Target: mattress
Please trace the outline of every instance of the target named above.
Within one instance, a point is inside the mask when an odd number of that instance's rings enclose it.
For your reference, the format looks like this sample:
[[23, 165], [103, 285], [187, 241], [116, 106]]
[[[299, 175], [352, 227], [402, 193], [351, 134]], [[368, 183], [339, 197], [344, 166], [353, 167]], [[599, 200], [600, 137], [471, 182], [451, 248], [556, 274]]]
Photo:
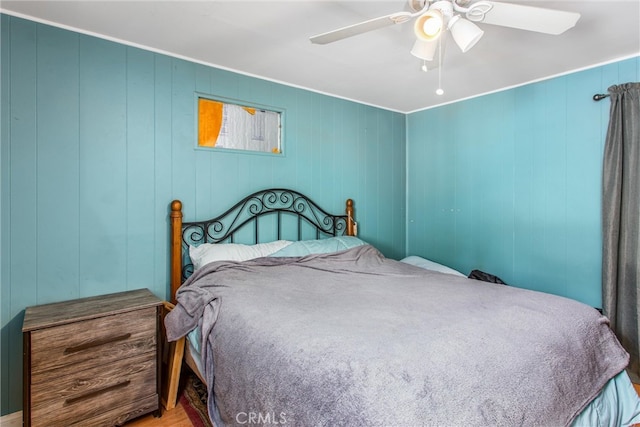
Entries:
[[[627, 374], [623, 370], [606, 383], [602, 383], [595, 397], [573, 421], [573, 425], [595, 426], [602, 425], [628, 425], [639, 421], [638, 416], [639, 411], [638, 398]], [[188, 335], [192, 353], [196, 355], [202, 352], [202, 337], [197, 336], [201, 333], [197, 329]], [[260, 390], [255, 390], [251, 392], [260, 394]], [[442, 274], [441, 269], [434, 269]], [[463, 282], [457, 282], [460, 287]], [[588, 315], [595, 316], [594, 312]], [[454, 280], [465, 280], [459, 278]], [[200, 367], [204, 366], [201, 362]]]

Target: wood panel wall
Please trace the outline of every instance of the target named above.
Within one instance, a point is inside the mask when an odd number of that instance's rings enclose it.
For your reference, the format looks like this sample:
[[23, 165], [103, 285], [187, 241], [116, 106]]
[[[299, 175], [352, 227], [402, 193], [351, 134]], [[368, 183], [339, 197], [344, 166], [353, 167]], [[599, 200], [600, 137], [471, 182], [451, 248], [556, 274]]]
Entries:
[[[361, 237], [380, 247], [388, 256], [403, 256], [405, 244], [405, 115], [230, 72], [12, 17], [2, 16], [2, 198], [1, 261], [2, 291], [1, 414], [20, 410], [21, 389], [21, 318], [25, 306], [145, 287], [164, 299], [168, 294], [168, 217], [170, 200], [183, 200], [186, 221], [213, 215], [242, 196], [265, 187], [289, 187], [310, 195], [320, 206], [343, 213], [346, 198], [353, 198]], [[280, 157], [256, 154], [225, 153], [196, 149], [196, 92], [285, 108], [285, 155]]]
[[593, 102], [593, 93], [606, 93], [608, 86], [640, 80], [640, 56], [618, 62], [434, 109], [410, 114], [407, 119], [408, 218], [407, 241], [408, 253], [424, 256], [455, 268], [467, 274], [473, 269], [480, 269], [497, 275], [508, 283], [521, 287], [567, 296], [597, 307], [601, 307], [601, 181], [602, 155], [608, 122], [610, 101]]
[[[404, 115], [226, 71], [3, 15], [1, 20], [2, 112], [0, 164], [0, 263], [1, 291], [0, 414], [21, 409], [21, 317], [25, 306], [143, 287], [164, 298], [168, 291], [168, 203], [175, 198], [183, 200], [186, 221], [208, 214], [242, 195], [267, 186], [289, 186], [308, 194], [321, 205], [340, 212], [347, 197], [354, 198], [360, 236], [378, 246], [387, 256], [422, 255], [466, 272], [475, 267], [497, 274], [515, 285], [566, 295], [597, 306], [600, 301], [599, 193], [601, 156], [608, 117], [608, 100], [595, 104], [590, 97], [616, 83], [640, 80], [640, 60], [636, 58], [434, 109]], [[195, 96], [198, 92], [285, 108], [285, 157], [278, 157], [195, 150]]]

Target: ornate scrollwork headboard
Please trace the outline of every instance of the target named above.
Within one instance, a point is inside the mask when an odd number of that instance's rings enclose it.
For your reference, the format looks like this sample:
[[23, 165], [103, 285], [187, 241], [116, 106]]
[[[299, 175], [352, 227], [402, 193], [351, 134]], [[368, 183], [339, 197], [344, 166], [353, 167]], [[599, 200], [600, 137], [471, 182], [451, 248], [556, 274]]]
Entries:
[[[175, 303], [175, 293], [180, 285], [193, 273], [193, 266], [189, 258], [188, 249], [190, 245], [196, 246], [203, 243], [233, 243], [240, 233], [245, 240], [241, 243], [259, 243], [264, 241], [263, 228], [271, 240], [301, 240], [305, 238], [320, 238], [343, 235], [356, 235], [353, 202], [350, 198], [346, 202], [345, 214], [335, 215], [327, 213], [308, 197], [296, 191], [287, 189], [266, 189], [254, 193], [242, 199], [221, 215], [205, 221], [182, 222], [182, 203], [178, 200], [172, 201], [170, 214], [171, 224], [171, 299]], [[312, 237], [308, 236], [308, 230], [312, 230]]]

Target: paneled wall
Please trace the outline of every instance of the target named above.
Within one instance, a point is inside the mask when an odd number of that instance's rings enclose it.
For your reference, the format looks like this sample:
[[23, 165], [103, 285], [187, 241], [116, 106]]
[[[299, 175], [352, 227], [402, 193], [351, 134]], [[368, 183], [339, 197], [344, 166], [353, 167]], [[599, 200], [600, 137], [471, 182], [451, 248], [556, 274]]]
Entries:
[[597, 307], [601, 307], [601, 178], [602, 156], [609, 115], [609, 99], [594, 103], [591, 95], [605, 92], [610, 85], [640, 80], [640, 57], [615, 63], [438, 108], [410, 114], [407, 119], [408, 203], [407, 245], [409, 254], [417, 254], [449, 265], [467, 274], [474, 268], [498, 275], [509, 284], [570, 297]]
[[[360, 237], [377, 245], [388, 256], [401, 257], [405, 248], [405, 115], [221, 70], [12, 17], [2, 16], [2, 52], [1, 251], [2, 340], [1, 353], [1, 414], [21, 409], [21, 324], [25, 306], [145, 287], [164, 299], [168, 291], [168, 210], [171, 199], [182, 199], [186, 221], [213, 215], [241, 196], [265, 187], [289, 187], [310, 195], [320, 206], [343, 213], [345, 199], [354, 198]], [[195, 92], [285, 108], [285, 156], [227, 153], [195, 149]]]
[[[640, 80], [640, 57], [434, 109], [403, 115], [138, 49], [3, 15], [1, 23], [2, 144], [0, 154], [0, 306], [2, 325], [0, 348], [0, 414], [5, 414], [21, 409], [21, 325], [25, 306], [144, 287], [165, 298], [168, 291], [168, 205], [174, 197], [183, 200], [186, 221], [210, 215], [245, 194], [264, 187], [283, 186], [300, 190], [334, 212], [342, 211], [345, 198], [354, 198], [360, 236], [394, 258], [414, 253], [449, 265], [466, 273], [475, 267], [498, 275], [513, 285], [569, 296], [595, 306], [600, 306], [600, 169], [610, 101], [592, 102], [591, 96], [613, 84]], [[195, 92], [285, 108], [285, 157], [224, 152], [195, 149]]]

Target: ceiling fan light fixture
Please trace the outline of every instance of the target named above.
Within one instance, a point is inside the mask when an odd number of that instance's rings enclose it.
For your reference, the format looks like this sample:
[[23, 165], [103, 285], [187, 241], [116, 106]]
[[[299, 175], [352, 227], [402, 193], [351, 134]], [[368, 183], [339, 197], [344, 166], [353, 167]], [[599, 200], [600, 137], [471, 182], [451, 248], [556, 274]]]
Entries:
[[432, 61], [434, 57], [438, 43], [437, 44], [437, 40], [429, 41], [424, 41], [421, 39], [417, 39], [414, 44], [410, 52], [414, 56], [420, 59], [427, 61]]
[[464, 53], [471, 49], [480, 39], [484, 33], [479, 27], [472, 22], [460, 17], [460, 15], [455, 15], [449, 22], [449, 29], [454, 40], [461, 50]]
[[427, 11], [416, 19], [414, 25], [414, 31], [418, 39], [428, 42], [435, 40], [440, 36], [444, 26], [444, 18], [442, 12], [436, 9], [432, 9]]

